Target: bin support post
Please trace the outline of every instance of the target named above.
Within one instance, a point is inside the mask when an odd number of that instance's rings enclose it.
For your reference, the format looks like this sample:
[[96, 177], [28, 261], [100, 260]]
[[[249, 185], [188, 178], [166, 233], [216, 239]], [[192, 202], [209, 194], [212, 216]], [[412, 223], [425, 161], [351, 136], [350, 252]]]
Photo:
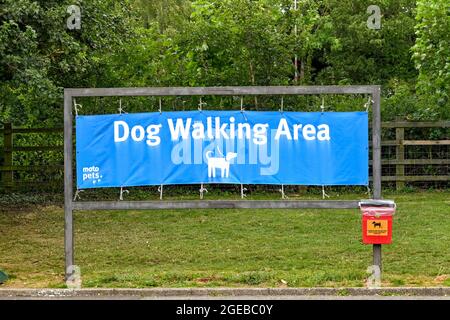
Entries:
[[[382, 245], [380, 244], [374, 244], [373, 247], [373, 265], [378, 267], [380, 271], [380, 276], [381, 278], [382, 262]], [[377, 279], [375, 280], [380, 280], [381, 282], [381, 279]]]
[[65, 172], [64, 179], [64, 190], [65, 202], [64, 206], [65, 218], [65, 277], [67, 281], [72, 275], [74, 271], [74, 257], [73, 226], [73, 206], [72, 202], [73, 192], [73, 180], [72, 163], [73, 157], [72, 134], [73, 127], [72, 106], [72, 96], [66, 92], [64, 94], [64, 168]]

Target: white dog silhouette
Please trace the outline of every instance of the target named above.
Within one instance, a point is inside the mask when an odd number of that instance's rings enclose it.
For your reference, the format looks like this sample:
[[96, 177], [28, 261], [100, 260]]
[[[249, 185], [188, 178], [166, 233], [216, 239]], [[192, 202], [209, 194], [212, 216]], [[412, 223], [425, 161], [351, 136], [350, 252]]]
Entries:
[[[226, 156], [224, 157], [211, 157], [211, 156], [213, 152], [212, 151], [208, 151], [207, 153], [206, 151], [206, 157], [208, 164], [208, 177], [215, 177], [216, 175], [216, 169], [221, 169], [221, 177], [224, 178], [228, 178], [229, 176], [230, 162], [232, 159], [237, 157], [237, 153], [232, 152], [228, 152]], [[220, 154], [224, 155], [218, 150]]]

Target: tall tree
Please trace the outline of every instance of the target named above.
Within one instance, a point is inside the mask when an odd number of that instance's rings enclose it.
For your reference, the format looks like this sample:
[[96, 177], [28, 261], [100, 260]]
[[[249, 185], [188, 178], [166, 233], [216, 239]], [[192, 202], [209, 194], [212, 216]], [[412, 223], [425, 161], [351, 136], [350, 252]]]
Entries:
[[130, 1], [94, 0], [78, 3], [81, 9], [81, 30], [68, 30], [66, 22], [69, 17], [67, 9], [74, 1], [38, 0], [4, 0], [0, 13], [0, 121], [12, 121], [19, 125], [33, 125], [54, 124], [62, 119], [61, 104], [63, 87], [95, 86], [101, 73], [104, 53], [121, 50], [132, 30], [133, 22]]
[[414, 56], [414, 60], [419, 73], [417, 85], [417, 89], [420, 96], [423, 108], [436, 117], [440, 116], [450, 119], [450, 2], [446, 0], [419, 0], [417, 6], [417, 22], [416, 29], [417, 41], [413, 48]]
[[[323, 23], [318, 12], [318, 7], [315, 1], [303, 1], [301, 8], [297, 11], [293, 10], [292, 1], [262, 0], [258, 1], [244, 0], [227, 0], [216, 2], [201, 0], [193, 1], [193, 10], [190, 23], [184, 34], [184, 47], [190, 58], [190, 70], [197, 73], [196, 77], [201, 84], [207, 83], [216, 85], [225, 84], [260, 85], [293, 83], [294, 68], [293, 61], [294, 55], [298, 56], [300, 61], [304, 64], [302, 82], [308, 82], [309, 63], [313, 50], [321, 47], [326, 40], [323, 35], [327, 25]], [[294, 24], [298, 25], [298, 36], [294, 37]]]
[[[326, 46], [324, 51], [318, 53], [316, 60], [318, 67], [318, 81], [325, 83], [378, 84], [386, 85], [394, 78], [406, 81], [414, 81], [416, 74], [411, 58], [410, 49], [414, 44], [414, 27], [415, 23], [414, 16], [415, 0], [376, 0], [372, 1], [362, 0], [326, 0], [321, 3], [321, 14], [329, 17], [329, 21], [332, 25], [333, 35], [336, 39], [330, 46]], [[372, 29], [367, 27], [367, 20], [371, 14], [367, 12], [369, 5], [377, 5], [381, 11], [381, 24], [380, 29]]]
[[156, 26], [161, 34], [171, 30], [178, 30], [182, 27], [184, 22], [189, 18], [191, 11], [191, 0], [136, 0], [137, 7], [139, 8], [143, 18], [144, 26], [148, 28], [151, 26]]

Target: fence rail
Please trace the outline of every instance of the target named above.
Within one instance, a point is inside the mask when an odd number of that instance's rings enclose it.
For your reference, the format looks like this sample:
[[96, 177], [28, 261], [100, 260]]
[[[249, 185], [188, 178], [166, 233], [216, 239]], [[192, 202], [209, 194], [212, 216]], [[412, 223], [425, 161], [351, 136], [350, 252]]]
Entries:
[[[405, 166], [424, 166], [429, 165], [446, 166], [450, 166], [449, 152], [445, 151], [443, 156], [438, 158], [430, 156], [426, 158], [416, 159], [405, 158], [405, 150], [407, 146], [415, 146], [419, 147], [434, 146], [450, 146], [450, 141], [447, 136], [442, 140], [415, 140], [405, 139], [405, 129], [420, 128], [450, 128], [450, 121], [420, 122], [395, 121], [393, 122], [382, 122], [382, 130], [395, 129], [395, 140], [382, 140], [381, 147], [395, 147], [395, 158], [389, 159], [384, 158], [382, 153], [382, 166], [395, 166], [395, 174], [385, 174], [381, 177], [383, 182], [395, 182], [396, 188], [400, 189], [404, 187], [406, 182], [450, 182], [450, 176], [447, 168], [443, 174], [435, 175], [430, 174], [422, 175], [408, 175], [405, 171]], [[50, 134], [59, 133], [63, 134], [63, 128], [13, 128], [10, 123], [5, 123], [3, 128], [0, 131], [0, 137], [3, 136], [3, 146], [0, 146], [0, 170], [1, 180], [0, 189], [11, 190], [21, 188], [25, 186], [39, 186], [44, 183], [50, 185], [63, 186], [63, 175], [59, 176], [55, 179], [50, 181], [23, 181], [14, 178], [14, 174], [20, 172], [60, 172], [64, 169], [62, 157], [60, 164], [51, 164], [26, 166], [14, 165], [14, 153], [64, 151], [61, 137], [61, 145], [38, 145], [30, 146], [14, 145], [14, 134]]]

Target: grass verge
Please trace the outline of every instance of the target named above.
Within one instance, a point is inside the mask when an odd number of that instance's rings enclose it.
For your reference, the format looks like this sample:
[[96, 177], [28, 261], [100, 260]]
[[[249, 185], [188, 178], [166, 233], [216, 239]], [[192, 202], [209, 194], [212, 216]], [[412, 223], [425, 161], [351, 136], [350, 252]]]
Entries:
[[[76, 263], [81, 267], [83, 287], [252, 287], [301, 287], [326, 286], [360, 287], [365, 285], [366, 271], [371, 262], [371, 247], [361, 244], [361, 224], [359, 210], [229, 210], [75, 212]], [[450, 201], [448, 192], [422, 192], [403, 194], [386, 194], [385, 198], [395, 199], [399, 208], [394, 219], [394, 244], [383, 246], [383, 286], [450, 286]], [[8, 210], [0, 213], [0, 269], [9, 274], [9, 280], [0, 287], [64, 287], [63, 271], [64, 267], [64, 210], [56, 205], [16, 210]]]

